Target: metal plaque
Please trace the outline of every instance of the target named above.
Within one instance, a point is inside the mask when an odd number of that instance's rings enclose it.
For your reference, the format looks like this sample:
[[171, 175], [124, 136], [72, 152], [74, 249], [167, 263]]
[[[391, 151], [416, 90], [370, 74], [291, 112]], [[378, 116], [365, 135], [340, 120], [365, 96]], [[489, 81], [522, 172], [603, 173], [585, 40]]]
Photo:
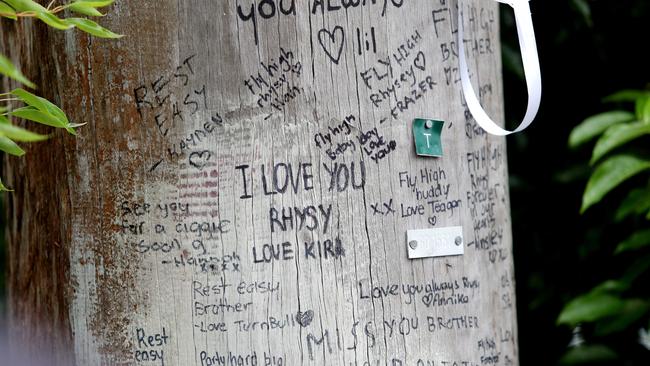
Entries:
[[407, 246], [408, 256], [410, 259], [434, 257], [458, 255], [464, 254], [464, 246], [462, 226], [453, 226], [455, 227], [433, 228], [429, 229], [407, 230]]

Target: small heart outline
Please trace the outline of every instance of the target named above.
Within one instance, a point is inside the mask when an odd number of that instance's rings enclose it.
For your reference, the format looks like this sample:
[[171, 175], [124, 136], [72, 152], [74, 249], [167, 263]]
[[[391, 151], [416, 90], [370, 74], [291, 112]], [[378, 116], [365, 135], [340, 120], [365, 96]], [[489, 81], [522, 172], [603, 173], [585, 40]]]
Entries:
[[433, 302], [433, 297], [434, 299], [433, 293], [429, 293], [429, 294], [423, 296], [422, 299], [423, 304], [427, 307], [431, 307], [431, 306]]
[[[420, 51], [416, 56], [413, 62], [413, 65], [417, 68], [422, 71], [425, 71], [426, 67], [426, 60], [422, 51]], [[421, 62], [421, 65], [418, 65], [419, 62]]]
[[[327, 29], [323, 29], [319, 30], [317, 37], [320, 44], [326, 54], [331, 60], [333, 62], [338, 65], [342, 52], [345, 40], [345, 34], [344, 30], [341, 26], [337, 25], [331, 32]], [[328, 48], [330, 48], [325, 45], [325, 41], [329, 40], [328, 46], [333, 44], [336, 48], [336, 36], [339, 31], [341, 35], [341, 41], [336, 52], [336, 57], [334, 57]]]
[[300, 311], [297, 312], [295, 318], [296, 322], [302, 327], [304, 328], [310, 325], [314, 318], [314, 311], [312, 310], [308, 310], [304, 312]]
[[202, 151], [198, 151], [192, 152], [189, 156], [189, 157], [188, 161], [190, 165], [200, 170], [202, 170], [204, 166], [205, 167], [212, 156], [211, 152], [208, 150], [204, 150]]

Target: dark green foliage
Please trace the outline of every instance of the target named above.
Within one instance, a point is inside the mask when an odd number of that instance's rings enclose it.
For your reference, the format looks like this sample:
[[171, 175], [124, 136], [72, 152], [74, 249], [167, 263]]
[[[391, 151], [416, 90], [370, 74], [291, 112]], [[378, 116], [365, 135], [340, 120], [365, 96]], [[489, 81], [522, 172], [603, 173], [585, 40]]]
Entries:
[[[639, 243], [641, 239], [627, 240], [648, 222], [642, 214], [650, 210], [646, 204], [650, 189], [646, 190], [648, 171], [640, 172], [609, 191], [601, 200], [580, 214], [584, 189], [594, 169], [610, 157], [625, 152], [636, 155], [649, 144], [647, 135], [637, 136], [595, 158], [591, 167], [592, 148], [606, 129], [617, 123], [626, 123], [636, 120], [636, 108], [632, 101], [645, 94], [650, 75], [646, 60], [641, 56], [650, 13], [650, 3], [644, 0], [616, 1], [533, 1], [531, 6], [541, 62], [544, 93], [540, 112], [535, 123], [526, 132], [509, 137], [508, 143], [518, 311], [520, 364], [546, 366], [583, 360], [588, 364], [647, 365], [650, 354], [638, 341], [640, 328], [649, 326], [648, 313], [638, 318], [648, 300], [648, 271], [650, 256], [638, 251], [625, 251], [615, 255], [616, 247], [622, 243]], [[585, 343], [580, 347], [570, 347], [574, 327], [555, 324], [563, 308], [582, 294], [590, 294], [596, 284], [606, 282], [605, 293], [616, 297], [619, 290], [624, 301], [620, 312], [600, 321], [585, 323], [580, 327]], [[509, 7], [502, 5], [502, 40], [507, 48], [503, 52], [506, 116], [508, 122], [519, 120], [526, 104], [525, 82], [519, 77], [518, 64], [518, 49], [517, 34]], [[572, 136], [572, 149], [563, 148], [577, 122], [604, 113], [600, 122], [594, 122], [599, 129], [578, 130]], [[603, 104], [603, 96], [630, 88], [609, 98]]]
[[[572, 346], [562, 359], [564, 364], [581, 364], [626, 359], [626, 353], [616, 353], [608, 343], [612, 342], [611, 337], [621, 334], [629, 345], [638, 344], [650, 353], [650, 344], [643, 339], [650, 309], [650, 289], [640, 278], [647, 275], [648, 266], [643, 267], [631, 274], [622, 270], [631, 265], [636, 256], [627, 255], [630, 251], [637, 255], [650, 255], [650, 225], [646, 219], [650, 211], [650, 196], [646, 193], [650, 188], [650, 157], [645, 138], [650, 132], [650, 109], [646, 108], [650, 100], [650, 95], [638, 91], [635, 101], [635, 112], [631, 121], [612, 121], [609, 127], [599, 128], [593, 137], [601, 135], [594, 147], [591, 162], [599, 162], [592, 172], [583, 196], [582, 213], [594, 205], [609, 203], [609, 194], [619, 190], [626, 180], [631, 179], [630, 185], [636, 185], [622, 201], [618, 209], [606, 216], [613, 222], [618, 221], [610, 227], [621, 233], [631, 230], [631, 234], [618, 244], [612, 254], [620, 254], [619, 258], [612, 256], [613, 266], [620, 268], [620, 275], [594, 288], [587, 293], [574, 298], [566, 304], [558, 317], [557, 323], [570, 326], [589, 325], [585, 334], [589, 335], [588, 341]], [[572, 138], [576, 131], [585, 131], [594, 125], [592, 116], [576, 127], [569, 140], [569, 145], [578, 146]], [[592, 352], [587, 360], [576, 356], [589, 347], [606, 347], [610, 352]], [[615, 97], [610, 97], [605, 100], [622, 100]], [[631, 221], [628, 226], [624, 221]]]

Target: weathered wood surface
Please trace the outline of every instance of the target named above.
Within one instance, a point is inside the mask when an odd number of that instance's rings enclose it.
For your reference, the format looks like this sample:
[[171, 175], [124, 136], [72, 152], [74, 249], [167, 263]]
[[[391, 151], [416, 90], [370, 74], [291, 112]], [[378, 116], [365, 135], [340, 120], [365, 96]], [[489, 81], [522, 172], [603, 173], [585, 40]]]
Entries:
[[[53, 141], [32, 150], [25, 161], [7, 161], [7, 181], [18, 191], [9, 197], [10, 295], [15, 341], [33, 338], [40, 328], [40, 343], [56, 349], [53, 363], [86, 365], [123, 364], [208, 365], [514, 365], [518, 364], [505, 139], [486, 135], [463, 107], [456, 54], [457, 3], [446, 0], [309, 1], [275, 0], [168, 0], [151, 2], [119, 1], [101, 23], [127, 36], [119, 41], [96, 40], [76, 32], [44, 35], [42, 27], [23, 26], [22, 38], [6, 32], [5, 43], [24, 44], [9, 51], [15, 59], [21, 59], [46, 96], [56, 97], [75, 122], [89, 122], [75, 139], [58, 133]], [[472, 78], [490, 115], [503, 119], [498, 11], [496, 2], [462, 1]], [[406, 230], [449, 226], [463, 226], [465, 255], [411, 260], [407, 259]], [[416, 157], [410, 123], [416, 117], [443, 119], [443, 158]]]

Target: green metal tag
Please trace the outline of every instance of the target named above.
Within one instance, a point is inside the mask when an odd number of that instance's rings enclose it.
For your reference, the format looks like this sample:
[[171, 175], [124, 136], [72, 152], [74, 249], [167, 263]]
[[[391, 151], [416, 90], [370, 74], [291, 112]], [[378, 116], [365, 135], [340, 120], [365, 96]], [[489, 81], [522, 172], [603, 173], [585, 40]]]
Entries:
[[416, 150], [416, 154], [422, 156], [440, 157], [443, 155], [441, 141], [441, 134], [444, 121], [428, 119], [422, 119], [418, 118], [413, 121], [413, 131]]

